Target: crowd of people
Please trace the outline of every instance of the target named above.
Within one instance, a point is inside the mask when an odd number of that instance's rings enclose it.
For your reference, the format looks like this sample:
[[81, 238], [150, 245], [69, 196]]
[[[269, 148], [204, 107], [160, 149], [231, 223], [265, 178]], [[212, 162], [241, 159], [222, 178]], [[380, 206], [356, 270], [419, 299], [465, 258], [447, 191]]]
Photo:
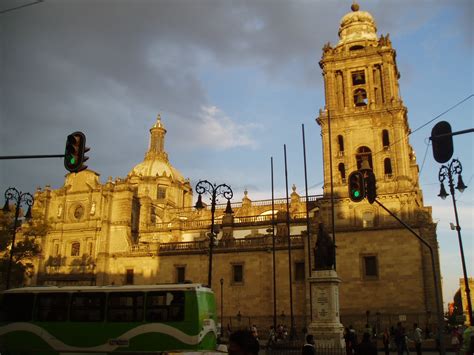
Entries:
[[[385, 354], [396, 353], [400, 355], [410, 354], [409, 349], [409, 343], [412, 342], [417, 355], [422, 355], [422, 344], [425, 337], [424, 331], [419, 327], [417, 323], [413, 323], [413, 328], [409, 333], [400, 321], [396, 327], [386, 328], [381, 335], [377, 335], [374, 329], [367, 325], [364, 329], [360, 342], [358, 339], [357, 333], [351, 325], [344, 330], [344, 339], [346, 347], [346, 355], [377, 355], [377, 338], [381, 339]], [[234, 355], [257, 355], [260, 349], [258, 329], [255, 324], [247, 329], [229, 333], [229, 338], [228, 353]], [[474, 327], [470, 326], [465, 329], [458, 327], [454, 327], [451, 332], [450, 347], [457, 355], [474, 355]], [[267, 347], [286, 341], [288, 337], [288, 330], [283, 324], [279, 324], [276, 329], [271, 325], [268, 336]], [[316, 355], [315, 340], [313, 334], [305, 334], [305, 342], [302, 348], [302, 355]]]

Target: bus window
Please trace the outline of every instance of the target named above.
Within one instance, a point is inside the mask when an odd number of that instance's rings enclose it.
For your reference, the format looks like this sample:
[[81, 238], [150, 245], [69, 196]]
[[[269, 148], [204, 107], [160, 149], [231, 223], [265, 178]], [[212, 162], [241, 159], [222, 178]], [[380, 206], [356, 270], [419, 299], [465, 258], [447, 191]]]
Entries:
[[104, 320], [105, 293], [76, 293], [72, 295], [70, 311], [70, 320], [80, 322], [99, 322]]
[[34, 294], [5, 294], [3, 298], [2, 307], [2, 320], [13, 322], [31, 321], [32, 317], [32, 313], [34, 301]]
[[37, 298], [36, 315], [36, 320], [41, 321], [64, 321], [67, 319], [67, 315], [69, 299], [69, 294], [65, 293], [46, 293], [42, 294], [38, 294]]
[[182, 321], [184, 320], [184, 309], [185, 303], [184, 292], [180, 291], [157, 291], [147, 293], [147, 301], [146, 320], [150, 322]]
[[144, 293], [142, 292], [110, 292], [108, 299], [108, 303], [107, 320], [110, 322], [139, 322], [143, 321]]

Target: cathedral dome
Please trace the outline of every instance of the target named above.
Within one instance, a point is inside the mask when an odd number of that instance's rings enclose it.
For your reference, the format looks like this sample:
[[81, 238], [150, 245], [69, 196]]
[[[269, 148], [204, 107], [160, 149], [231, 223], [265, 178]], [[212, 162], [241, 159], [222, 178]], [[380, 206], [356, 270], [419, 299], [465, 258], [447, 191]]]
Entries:
[[377, 41], [377, 36], [376, 32], [377, 30], [376, 23], [371, 14], [365, 11], [359, 11], [359, 5], [355, 3], [351, 6], [352, 11], [344, 16], [341, 20], [339, 31], [339, 36], [340, 40], [338, 44], [339, 45], [347, 44], [352, 42], [369, 40], [370, 41]]
[[162, 124], [160, 115], [158, 115], [156, 122], [150, 130], [150, 144], [144, 160], [138, 164], [130, 171], [129, 176], [144, 176], [151, 177], [164, 176], [169, 177], [173, 180], [177, 181], [184, 182], [185, 180], [178, 170], [173, 167], [168, 160], [168, 156], [164, 149], [164, 141], [166, 130]]
[[129, 174], [131, 176], [135, 175], [140, 176], [156, 177], [157, 176], [166, 176], [170, 177], [174, 180], [184, 182], [185, 180], [178, 170], [173, 167], [168, 161], [164, 161], [157, 159], [147, 159], [142, 162], [138, 164], [133, 168]]

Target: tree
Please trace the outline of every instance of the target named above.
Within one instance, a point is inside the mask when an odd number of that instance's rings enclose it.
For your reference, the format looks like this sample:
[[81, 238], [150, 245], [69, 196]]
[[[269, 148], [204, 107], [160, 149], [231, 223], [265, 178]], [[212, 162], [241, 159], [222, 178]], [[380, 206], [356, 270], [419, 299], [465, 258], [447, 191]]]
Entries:
[[[18, 286], [22, 285], [27, 277], [31, 277], [34, 271], [34, 265], [30, 260], [41, 252], [40, 246], [37, 241], [37, 238], [46, 236], [50, 228], [49, 224], [40, 215], [30, 221], [21, 223], [17, 230], [15, 242], [15, 247], [12, 262], [10, 279], [12, 286]], [[8, 269], [12, 239], [13, 235], [14, 215], [12, 212], [6, 212], [0, 211], [0, 287], [4, 289], [6, 281], [6, 273]]]

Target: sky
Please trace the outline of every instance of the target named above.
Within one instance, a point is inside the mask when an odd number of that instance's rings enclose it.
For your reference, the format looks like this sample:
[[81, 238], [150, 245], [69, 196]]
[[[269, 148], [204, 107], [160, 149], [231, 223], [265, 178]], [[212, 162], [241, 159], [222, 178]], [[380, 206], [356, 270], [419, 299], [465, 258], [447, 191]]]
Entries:
[[[235, 201], [241, 201], [245, 189], [252, 200], [271, 198], [270, 157], [274, 157], [276, 197], [285, 197], [283, 145], [287, 146], [289, 185], [295, 184], [299, 193], [304, 196], [304, 179], [301, 126], [305, 125], [309, 194], [322, 194], [322, 148], [319, 126], [314, 121], [324, 104], [323, 79], [318, 63], [325, 43], [337, 44], [340, 19], [350, 11], [351, 0], [232, 0], [48, 0], [12, 11], [3, 11], [35, 1], [31, 0], [1, 0], [0, 5], [0, 155], [63, 154], [67, 135], [77, 130], [85, 132], [90, 150], [87, 166], [100, 174], [102, 183], [109, 177], [125, 177], [134, 166], [142, 161], [149, 142], [149, 130], [159, 113], [167, 130], [166, 147], [171, 163], [194, 185], [201, 179], [231, 185]], [[455, 221], [452, 200], [438, 198], [440, 164], [434, 160], [428, 138], [434, 125], [441, 120], [449, 121], [454, 132], [473, 128], [473, 65], [474, 2], [467, 0], [359, 0], [360, 10], [369, 11], [376, 20], [379, 35], [388, 33], [396, 50], [402, 100], [407, 107], [411, 133], [409, 139], [416, 152], [425, 204], [433, 208], [433, 219], [437, 222], [445, 307], [457, 290], [462, 271], [457, 234], [448, 225]], [[24, 192], [34, 192], [38, 186], [62, 187], [66, 172], [61, 159], [0, 160], [0, 192], [12, 186]], [[468, 189], [456, 196], [468, 276], [474, 276], [474, 228], [473, 133], [454, 136], [454, 155], [463, 165], [462, 177]]]

